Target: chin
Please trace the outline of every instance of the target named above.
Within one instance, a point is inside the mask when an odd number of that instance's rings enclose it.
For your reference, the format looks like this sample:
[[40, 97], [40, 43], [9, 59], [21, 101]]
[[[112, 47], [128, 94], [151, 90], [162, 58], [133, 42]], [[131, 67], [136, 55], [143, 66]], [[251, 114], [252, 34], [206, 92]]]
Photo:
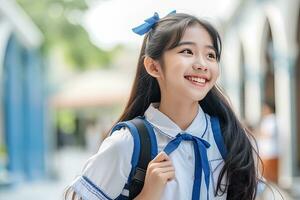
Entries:
[[198, 100], [202, 100], [206, 96], [208, 92], [205, 90], [203, 91], [193, 91], [191, 95], [192, 97], [193, 95], [193, 99]]
[[200, 96], [199, 95], [191, 97], [192, 100], [195, 101], [199, 102], [200, 101], [204, 99], [206, 95], [206, 94]]

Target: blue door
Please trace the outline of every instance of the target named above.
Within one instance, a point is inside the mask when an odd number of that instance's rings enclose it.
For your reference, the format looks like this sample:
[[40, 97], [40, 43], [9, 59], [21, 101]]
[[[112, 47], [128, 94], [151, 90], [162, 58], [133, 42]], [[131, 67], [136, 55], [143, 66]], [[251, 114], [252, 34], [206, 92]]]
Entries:
[[45, 175], [45, 133], [44, 113], [45, 109], [44, 102], [44, 82], [42, 63], [38, 51], [24, 48], [15, 36], [11, 36], [8, 43], [4, 60], [4, 71], [3, 75], [4, 79], [4, 129], [5, 141], [7, 149], [8, 159], [8, 164], [7, 168], [12, 176], [13, 181], [17, 182], [24, 179], [29, 180], [40, 178]]
[[22, 65], [22, 48], [18, 42], [15, 37], [12, 36], [9, 40], [4, 59], [4, 71], [3, 69], [4, 87], [4, 132], [7, 151], [8, 157], [8, 165], [7, 167], [13, 181], [16, 181], [25, 178], [24, 175], [25, 152], [24, 139], [25, 141], [24, 119], [23, 115], [24, 111], [24, 91], [22, 86], [24, 77]]

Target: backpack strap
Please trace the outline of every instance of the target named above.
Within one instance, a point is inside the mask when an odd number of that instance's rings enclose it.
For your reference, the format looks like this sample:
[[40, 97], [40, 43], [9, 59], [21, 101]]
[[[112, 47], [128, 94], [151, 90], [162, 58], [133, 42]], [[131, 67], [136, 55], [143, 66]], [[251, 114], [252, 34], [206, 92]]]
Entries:
[[140, 141], [141, 148], [140, 149], [140, 153], [137, 165], [134, 171], [133, 172], [131, 179], [131, 183], [129, 185], [129, 199], [134, 199], [141, 191], [143, 187], [146, 174], [146, 172], [148, 164], [151, 160], [151, 142], [147, 129], [144, 124], [143, 120], [139, 119], [140, 118], [136, 118], [132, 120], [132, 122], [136, 127], [138, 130]]
[[127, 127], [130, 131], [133, 137], [134, 141], [134, 146], [132, 158], [131, 163], [132, 167], [127, 183], [124, 188], [122, 193], [118, 199], [132, 199], [136, 197], [141, 191], [143, 187], [147, 168], [148, 164], [157, 154], [157, 144], [155, 135], [153, 129], [148, 121], [145, 120], [144, 117], [137, 117], [133, 119], [128, 121], [118, 123], [112, 130], [112, 132], [119, 129], [123, 127]]
[[215, 117], [211, 116], [210, 118], [212, 130], [213, 132], [213, 136], [219, 151], [223, 159], [224, 160], [225, 160], [227, 153], [226, 147], [224, 143], [223, 137], [221, 132], [220, 123], [218, 117]]

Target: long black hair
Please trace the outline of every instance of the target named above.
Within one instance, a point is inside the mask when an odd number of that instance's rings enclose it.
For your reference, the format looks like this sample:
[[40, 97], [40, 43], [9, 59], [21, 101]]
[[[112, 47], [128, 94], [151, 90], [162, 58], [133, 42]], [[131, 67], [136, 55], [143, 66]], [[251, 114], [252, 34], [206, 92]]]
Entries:
[[[249, 138], [253, 138], [250, 133], [241, 123], [238, 119], [224, 94], [219, 86], [215, 85], [208, 93], [204, 99], [198, 102], [202, 109], [209, 115], [218, 117], [220, 121], [222, 133], [227, 150], [227, 156], [225, 160], [225, 164], [221, 171], [218, 179], [216, 195], [223, 195], [227, 190], [227, 198], [231, 200], [250, 200], [255, 199], [257, 187], [259, 179], [254, 157], [260, 160]], [[145, 111], [152, 102], [159, 102], [161, 97], [159, 85], [156, 79], [148, 74], [143, 63], [146, 55], [161, 62], [162, 56], [165, 51], [176, 47], [187, 28], [195, 24], [199, 24], [206, 29], [211, 37], [216, 53], [217, 61], [220, 61], [222, 45], [220, 36], [214, 27], [206, 21], [197, 18], [191, 15], [180, 13], [169, 15], [162, 19], [154, 26], [152, 30], [145, 35], [139, 57], [137, 69], [131, 93], [127, 104], [122, 114], [117, 122], [129, 120], [144, 114]], [[221, 187], [221, 180], [226, 177], [227, 182], [226, 187]]]
[[[242, 125], [234, 113], [228, 101], [219, 86], [215, 85], [199, 103], [204, 112], [211, 116], [215, 116], [219, 118], [222, 132], [227, 151], [227, 155], [225, 160], [225, 164], [221, 171], [218, 179], [216, 195], [223, 195], [227, 190], [227, 199], [234, 200], [251, 200], [255, 199], [258, 181], [259, 181], [256, 164], [253, 157], [258, 156], [250, 141], [251, 134]], [[161, 95], [159, 85], [156, 79], [147, 73], [144, 64], [144, 57], [148, 56], [163, 63], [162, 56], [165, 51], [176, 47], [188, 27], [198, 23], [207, 30], [212, 39], [213, 45], [216, 50], [216, 57], [218, 62], [220, 61], [222, 45], [220, 36], [214, 27], [206, 21], [197, 18], [191, 15], [180, 13], [175, 14], [171, 14], [159, 20], [152, 29], [145, 35], [139, 57], [138, 61], [136, 74], [129, 99], [123, 112], [117, 122], [129, 120], [139, 116], [143, 115], [146, 110], [152, 102], [160, 102]], [[227, 182], [225, 187], [221, 186], [221, 181], [224, 178]]]

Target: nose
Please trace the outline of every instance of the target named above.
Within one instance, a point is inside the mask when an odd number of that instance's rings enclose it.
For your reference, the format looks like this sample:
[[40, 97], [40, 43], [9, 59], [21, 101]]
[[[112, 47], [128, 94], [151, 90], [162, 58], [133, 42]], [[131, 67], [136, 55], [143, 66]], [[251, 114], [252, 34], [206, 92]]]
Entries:
[[199, 55], [198, 55], [194, 62], [193, 67], [193, 69], [199, 71], [197, 70], [207, 71], [208, 69], [207, 64], [205, 59], [206, 58], [201, 55], [201, 54]]
[[198, 63], [194, 63], [193, 65], [193, 69], [196, 70], [208, 71], [206, 70], [208, 69], [206, 65]]

